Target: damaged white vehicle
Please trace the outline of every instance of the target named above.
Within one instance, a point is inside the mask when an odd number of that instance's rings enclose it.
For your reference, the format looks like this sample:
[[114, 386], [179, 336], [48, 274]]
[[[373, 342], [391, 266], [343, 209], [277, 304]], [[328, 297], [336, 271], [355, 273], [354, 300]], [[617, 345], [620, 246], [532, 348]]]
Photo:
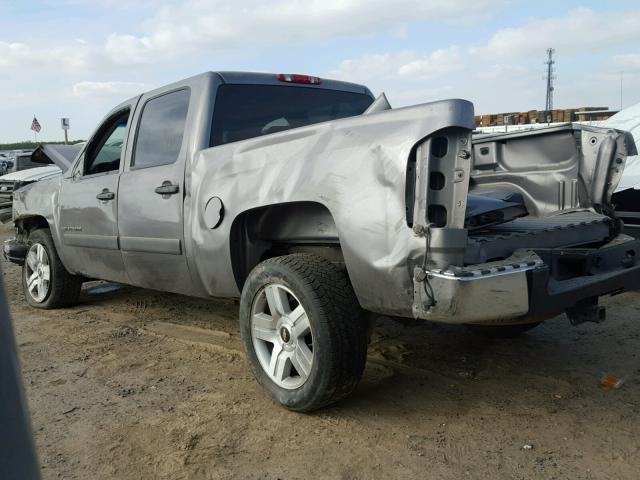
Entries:
[[[0, 176], [0, 223], [7, 223], [13, 219], [13, 197], [14, 191], [27, 185], [56, 176], [61, 175], [62, 171], [55, 163], [61, 163], [67, 165], [73, 160], [83, 146], [83, 144], [68, 145], [52, 144], [39, 145], [33, 152], [18, 157], [16, 167], [19, 170]], [[23, 156], [25, 161], [20, 161]]]
[[13, 172], [0, 176], [0, 223], [6, 223], [12, 220], [13, 216], [13, 192], [23, 186], [61, 174], [61, 170], [54, 164], [49, 166], [37, 167], [25, 170]]
[[640, 287], [639, 242], [623, 234], [609, 202], [629, 154], [636, 154], [632, 137], [618, 130], [570, 125], [530, 132], [473, 137], [473, 104], [463, 100], [448, 100], [392, 110], [383, 95], [375, 101], [367, 87], [301, 75], [210, 72], [169, 85], [126, 101], [109, 113], [75, 160], [57, 177], [22, 188], [14, 196], [16, 238], [5, 244], [5, 256], [22, 265], [25, 296], [33, 307], [50, 308], [73, 305], [86, 278], [101, 279], [201, 297], [240, 297], [240, 328], [254, 375], [276, 400], [292, 410], [309, 411], [337, 401], [354, 391], [366, 360], [367, 328], [364, 311], [474, 326], [490, 333], [514, 335], [564, 311], [574, 323], [605, 318], [597, 297]]

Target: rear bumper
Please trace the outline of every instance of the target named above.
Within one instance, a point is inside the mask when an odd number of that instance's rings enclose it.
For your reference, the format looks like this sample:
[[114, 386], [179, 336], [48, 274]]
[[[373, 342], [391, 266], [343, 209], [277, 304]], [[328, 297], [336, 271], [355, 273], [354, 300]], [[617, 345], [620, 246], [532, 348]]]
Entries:
[[4, 242], [3, 247], [3, 254], [6, 259], [11, 262], [19, 265], [23, 265], [28, 251], [28, 247], [26, 244], [19, 242], [15, 239], [11, 239]]
[[414, 277], [414, 296], [413, 313], [415, 317], [449, 323], [503, 323], [511, 319], [534, 317], [539, 319], [559, 314], [583, 300], [640, 288], [640, 240], [633, 240], [623, 236], [598, 249], [554, 249], [520, 252], [505, 261], [476, 266], [471, 269], [462, 269], [428, 272], [428, 284], [421, 280], [420, 269], [416, 269]]

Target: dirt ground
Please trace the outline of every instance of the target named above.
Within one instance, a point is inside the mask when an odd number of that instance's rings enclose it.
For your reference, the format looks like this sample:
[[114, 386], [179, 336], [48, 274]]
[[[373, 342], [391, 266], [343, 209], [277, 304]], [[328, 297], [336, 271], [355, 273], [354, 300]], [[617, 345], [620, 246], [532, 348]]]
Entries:
[[[458, 327], [380, 317], [373, 336], [364, 379], [351, 399], [312, 415], [291, 413], [273, 403], [251, 377], [242, 349], [237, 326], [237, 303], [232, 300], [205, 301], [124, 286], [94, 282], [84, 287], [80, 306], [66, 310], [40, 311], [28, 307], [22, 296], [19, 267], [3, 262], [3, 272], [13, 318], [44, 479], [293, 479], [297, 478], [380, 479], [396, 478], [473, 479], [640, 479], [640, 294], [630, 293], [607, 299], [608, 321], [571, 327], [565, 317], [558, 317], [516, 340], [487, 340]], [[602, 374], [613, 374], [626, 380], [618, 390], [606, 390], [599, 385]]]

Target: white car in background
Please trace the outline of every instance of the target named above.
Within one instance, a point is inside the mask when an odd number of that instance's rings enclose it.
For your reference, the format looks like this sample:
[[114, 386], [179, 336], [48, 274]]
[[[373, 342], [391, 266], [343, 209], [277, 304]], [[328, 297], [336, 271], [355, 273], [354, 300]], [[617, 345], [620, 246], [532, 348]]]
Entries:
[[53, 165], [48, 165], [10, 173], [0, 177], [0, 222], [4, 223], [9, 222], [12, 218], [12, 214], [13, 192], [22, 186], [55, 176], [61, 174], [60, 167]]
[[[20, 169], [20, 164], [16, 161], [16, 167], [19, 170], [8, 174], [0, 176], [0, 222], [4, 223], [9, 222], [12, 218], [13, 194], [15, 190], [29, 184], [50, 178], [62, 174], [61, 169], [53, 163], [56, 161], [65, 164], [70, 163], [80, 151], [84, 143], [72, 145], [42, 145], [30, 154], [28, 159], [24, 163], [29, 165], [26, 169]], [[44, 165], [42, 166], [31, 166], [33, 165]]]
[[[627, 157], [623, 174], [615, 192], [612, 196], [612, 202], [615, 206], [618, 217], [624, 221], [625, 233], [640, 238], [640, 154]], [[633, 137], [637, 147], [640, 148], [640, 103], [624, 109], [605, 121], [601, 122], [599, 126], [629, 131]]]

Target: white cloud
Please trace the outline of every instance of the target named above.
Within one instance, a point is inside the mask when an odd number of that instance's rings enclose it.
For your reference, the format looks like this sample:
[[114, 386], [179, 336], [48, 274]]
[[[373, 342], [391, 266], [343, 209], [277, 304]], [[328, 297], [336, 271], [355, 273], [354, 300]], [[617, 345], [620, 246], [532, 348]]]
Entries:
[[515, 78], [520, 78], [531, 74], [531, 70], [520, 65], [504, 64], [494, 64], [487, 67], [483, 65], [476, 71], [475, 75], [478, 79], [489, 80], [508, 79], [512, 80]]
[[455, 46], [445, 49], [440, 49], [433, 52], [430, 55], [416, 59], [399, 67], [398, 74], [403, 77], [418, 80], [430, 79], [449, 74], [462, 70], [464, 66], [459, 47]]
[[618, 72], [631, 73], [635, 73], [640, 72], [640, 53], [632, 53], [630, 54], [626, 54], [616, 55], [612, 58], [612, 62], [617, 73]]
[[34, 48], [27, 44], [18, 42], [11, 43], [0, 41], [0, 67], [33, 67], [37, 68], [48, 67], [56, 67], [68, 70], [76, 70], [86, 68], [99, 58], [99, 53], [96, 48], [91, 46], [85, 42], [76, 40], [75, 42], [65, 46], [43, 47]]
[[[107, 62], [113, 65], [156, 63], [188, 53], [207, 50], [218, 50], [253, 43], [285, 44], [298, 41], [324, 39], [379, 33], [386, 33], [396, 38], [404, 34], [406, 25], [415, 22], [458, 22], [476, 17], [483, 17], [508, 0], [459, 0], [455, 2], [448, 0], [398, 0], [391, 6], [387, 0], [276, 0], [266, 3], [261, 0], [250, 0], [234, 3], [223, 0], [187, 0], [161, 3], [155, 14], [142, 23], [142, 32], [113, 32], [104, 41], [92, 44], [82, 41], [46, 47], [17, 43], [0, 42], [0, 66], [43, 65], [58, 63], [66, 68], [86, 68], [90, 65], [102, 65]], [[85, 0], [69, 0], [83, 4]], [[111, 0], [101, 0], [108, 5]]]
[[329, 72], [328, 75], [337, 79], [350, 81], [358, 83], [367, 83], [374, 79], [386, 79], [394, 76], [400, 67], [409, 63], [416, 59], [416, 54], [411, 51], [403, 51], [402, 52], [371, 54], [367, 54], [355, 59], [347, 59], [341, 62], [337, 68]]
[[458, 21], [475, 16], [484, 15], [498, 5], [503, 4], [505, 0], [437, 0], [426, 2], [419, 0], [398, 0], [392, 5], [383, 0], [277, 0], [267, 3], [257, 0], [246, 1], [239, 5], [218, 1], [189, 0], [181, 3], [160, 8], [157, 14], [143, 23], [147, 34], [114, 33], [109, 36], [105, 45], [105, 52], [114, 63], [121, 64], [155, 62], [182, 54], [203, 49], [223, 49], [252, 42], [285, 44], [289, 42], [314, 39], [324, 39], [384, 32], [394, 36], [401, 34], [405, 24], [420, 21]]
[[449, 84], [442, 84], [426, 87], [403, 84], [399, 84], [386, 92], [393, 106], [398, 107], [412, 105], [454, 97], [459, 97], [454, 86]]
[[336, 78], [355, 82], [369, 84], [372, 80], [379, 81], [383, 79], [401, 79], [407, 81], [418, 81], [429, 80], [461, 70], [463, 66], [460, 48], [453, 46], [446, 49], [440, 49], [427, 54], [419, 54], [413, 51], [406, 51], [376, 54], [370, 54], [354, 59], [348, 59], [341, 62], [337, 69], [330, 71], [329, 75]]
[[109, 81], [105, 82], [87, 81], [82, 81], [73, 85], [73, 92], [76, 97], [84, 98], [88, 97], [99, 98], [105, 98], [118, 97], [123, 100], [129, 97], [136, 95], [153, 88], [152, 84], [133, 82], [129, 82]]
[[452, 80], [456, 78], [454, 74], [465, 69], [463, 52], [456, 45], [448, 48], [420, 54], [413, 51], [406, 51], [364, 55], [360, 57], [342, 61], [337, 68], [327, 73], [328, 77], [368, 85], [376, 94], [382, 91], [386, 92], [393, 106], [402, 106], [436, 100], [450, 96], [454, 90], [452, 86]]
[[156, 54], [149, 38], [140, 38], [130, 35], [121, 35], [113, 34], [108, 37], [105, 47], [105, 52], [110, 60], [114, 63], [124, 65], [133, 64], [152, 63], [152, 55]]
[[[482, 57], [454, 46], [425, 53], [410, 51], [369, 54], [356, 58], [342, 61], [337, 68], [328, 72], [326, 76], [368, 85], [375, 94], [385, 90], [393, 106], [403, 106], [454, 97], [468, 99], [474, 102], [478, 113], [490, 113], [543, 108], [544, 86], [541, 63], [535, 64], [526, 60], [521, 64], [515, 58], [496, 63], [489, 63]], [[603, 64], [601, 68], [593, 69], [580, 73], [576, 80], [565, 73], [556, 85], [556, 102], [558, 107], [565, 108], [593, 104], [616, 105], [615, 97], [619, 95], [619, 70]], [[637, 83], [630, 70], [632, 66], [640, 67], [640, 54], [615, 56], [617, 62], [626, 65], [624, 77], [626, 91], [633, 91]]]
[[25, 54], [29, 52], [29, 48], [27, 45], [20, 43], [16, 43], [0, 42], [0, 67], [9, 67], [15, 65], [19, 59], [24, 58]]
[[640, 41], [640, 11], [614, 12], [604, 13], [585, 8], [578, 8], [570, 11], [565, 16], [530, 20], [522, 26], [502, 29], [496, 32], [483, 47], [471, 49], [472, 53], [488, 56], [517, 57], [527, 55], [540, 55], [547, 47], [553, 47], [564, 55], [588, 54], [627, 42]]
[[[624, 98], [635, 99], [640, 91], [640, 52], [635, 46], [640, 44], [640, 7], [632, 11], [606, 6], [555, 11], [502, 29], [484, 21], [501, 7], [514, 8], [514, 0], [368, 0], [244, 0], [138, 0], [128, 3], [115, 0], [60, 0], [65, 5], [102, 8], [108, 13], [93, 36], [91, 28], [49, 32], [46, 25], [38, 30], [23, 29], [20, 37], [8, 39], [0, 32], [0, 85], [5, 92], [21, 92], [22, 97], [8, 94], [3, 108], [28, 115], [49, 109], [54, 120], [61, 116], [72, 116], [76, 126], [93, 126], [104, 109], [125, 98], [153, 88], [151, 83], [162, 83], [210, 68], [212, 57], [221, 65], [231, 61], [227, 68], [272, 70], [306, 68], [328, 69], [325, 76], [365, 84], [375, 92], [386, 90], [394, 107], [451, 97], [470, 98], [482, 113], [543, 107], [544, 87], [542, 76], [544, 51], [549, 45], [557, 48], [560, 74], [556, 87], [556, 104], [567, 107], [595, 103], [605, 105], [619, 104], [620, 71], [624, 71]], [[433, 50], [424, 46], [433, 40], [433, 34], [426, 34], [435, 24], [440, 35]], [[2, 123], [2, 135], [15, 135], [13, 121]], [[459, 35], [460, 30], [474, 33], [474, 42], [462, 43], [469, 34]], [[106, 23], [127, 16], [127, 22]], [[377, 50], [373, 47], [382, 43], [391, 46]], [[595, 65], [594, 58], [603, 59], [608, 58]], [[45, 0], [56, 7], [60, 2]], [[74, 40], [75, 34], [88, 37]], [[537, 11], [547, 13], [542, 6]], [[268, 50], [264, 58], [257, 57]]]
[[[286, 51], [292, 46], [296, 49], [306, 48], [310, 56], [320, 56], [318, 65], [339, 53], [338, 47], [328, 45], [333, 51], [321, 56], [318, 52], [331, 40], [334, 45], [344, 41], [353, 50], [353, 37], [390, 39], [397, 44], [415, 23], [443, 25], [485, 19], [508, 0], [398, 0], [392, 4], [387, 0], [273, 0], [267, 3], [261, 0], [137, 0], [133, 2], [119, 2], [115, 0], [45, 0], [48, 8], [55, 7], [60, 15], [69, 9], [70, 17], [67, 32], [56, 22], [37, 22], [38, 28], [17, 28], [12, 39], [0, 31], [0, 86], [4, 92], [23, 91], [25, 98], [8, 100], [3, 105], [6, 120], [18, 114], [32, 115], [33, 110], [44, 118], [47, 110], [52, 117], [69, 116], [73, 118], [79, 135], [86, 135], [109, 104], [148, 89], [151, 85], [107, 80], [128, 80], [135, 78], [136, 82], [160, 83], [211, 68], [211, 56], [219, 54], [220, 62], [232, 61], [232, 68], [242, 68], [249, 62], [259, 62], [254, 69], [270, 69], [251, 56], [254, 47]], [[15, 126], [13, 121], [0, 120], [0, 135], [6, 138], [22, 135], [22, 129]], [[285, 56], [281, 62], [292, 62], [292, 67], [307, 60]], [[412, 53], [405, 63], [426, 58]]]

